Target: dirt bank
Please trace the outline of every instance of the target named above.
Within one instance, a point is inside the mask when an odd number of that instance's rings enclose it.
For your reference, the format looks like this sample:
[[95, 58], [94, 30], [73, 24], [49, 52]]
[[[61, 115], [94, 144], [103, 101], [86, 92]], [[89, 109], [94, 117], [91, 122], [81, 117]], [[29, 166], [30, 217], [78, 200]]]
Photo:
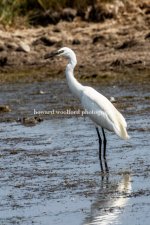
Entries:
[[[122, 71], [126, 72], [134, 70], [141, 70], [145, 69], [150, 70], [150, 34], [149, 30], [150, 22], [150, 17], [148, 4], [142, 7], [138, 4], [132, 4], [128, 6], [128, 9], [121, 11], [113, 18], [107, 19], [102, 22], [96, 23], [82, 21], [80, 17], [75, 17], [73, 21], [71, 22], [60, 21], [57, 25], [50, 25], [46, 27], [17, 29], [12, 28], [7, 30], [1, 29], [0, 34], [0, 83], [11, 81], [32, 81], [36, 80], [40, 81], [45, 80], [50, 78], [50, 74], [57, 76], [61, 76], [64, 69], [63, 59], [57, 59], [45, 61], [43, 57], [45, 53], [58, 49], [63, 46], [68, 46], [75, 50], [78, 58], [78, 64], [77, 73], [79, 77], [84, 79], [92, 78], [96, 78], [112, 74], [112, 72]], [[28, 72], [30, 68], [30, 74]]]

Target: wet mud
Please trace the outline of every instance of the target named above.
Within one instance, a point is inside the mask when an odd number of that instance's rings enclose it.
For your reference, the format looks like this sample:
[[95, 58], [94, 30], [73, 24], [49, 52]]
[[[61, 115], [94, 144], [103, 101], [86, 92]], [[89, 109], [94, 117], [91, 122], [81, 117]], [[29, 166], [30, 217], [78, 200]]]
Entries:
[[123, 114], [126, 118], [128, 123], [128, 130], [131, 137], [128, 141], [120, 140], [114, 133], [106, 132], [108, 141], [107, 154], [107, 161], [110, 172], [109, 174], [101, 173], [98, 157], [98, 140], [95, 128], [92, 122], [86, 116], [76, 115], [39, 115], [44, 120], [33, 125], [21, 123], [21, 117], [29, 118], [34, 117], [34, 110], [59, 110], [70, 109], [74, 110], [81, 109], [79, 102], [70, 94], [65, 80], [58, 80], [46, 82], [38, 82], [31, 84], [9, 84], [1, 85], [1, 92], [0, 105], [8, 105], [11, 111], [5, 112], [0, 112], [0, 192], [0, 225], [18, 224], [23, 225], [29, 224], [46, 225], [64, 225], [68, 224], [77, 225], [111, 225], [126, 225], [130, 224], [137, 225], [149, 225], [150, 218], [149, 213], [150, 201], [149, 203], [150, 187], [150, 168], [149, 159], [150, 155], [149, 146], [149, 84], [146, 79], [141, 82], [113, 82], [113, 86], [109, 83], [93, 82], [87, 81], [89, 85], [94, 87], [109, 98], [113, 99], [115, 105]]

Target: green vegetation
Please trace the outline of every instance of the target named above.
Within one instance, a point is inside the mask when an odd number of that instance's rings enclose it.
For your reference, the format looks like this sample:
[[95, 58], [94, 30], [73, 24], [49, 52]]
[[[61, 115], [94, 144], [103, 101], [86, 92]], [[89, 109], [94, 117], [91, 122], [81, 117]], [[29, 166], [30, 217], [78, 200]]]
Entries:
[[15, 23], [17, 17], [20, 16], [24, 16], [28, 14], [28, 12], [33, 8], [31, 7], [35, 8], [38, 7], [37, 1], [35, 0], [28, 1], [26, 0], [0, 0], [0, 23], [4, 24], [5, 25], [10, 25]]
[[16, 21], [18, 21], [17, 17], [23, 17], [27, 20], [29, 20], [36, 15], [36, 17], [42, 13], [43, 13], [49, 10], [54, 11], [59, 11], [64, 8], [68, 7], [83, 11], [85, 9], [90, 5], [95, 4], [98, 2], [103, 2], [103, 3], [107, 2], [111, 2], [114, 0], [73, 0], [75, 1], [69, 0], [0, 0], [0, 23], [4, 24], [5, 25], [10, 25], [15, 24]]

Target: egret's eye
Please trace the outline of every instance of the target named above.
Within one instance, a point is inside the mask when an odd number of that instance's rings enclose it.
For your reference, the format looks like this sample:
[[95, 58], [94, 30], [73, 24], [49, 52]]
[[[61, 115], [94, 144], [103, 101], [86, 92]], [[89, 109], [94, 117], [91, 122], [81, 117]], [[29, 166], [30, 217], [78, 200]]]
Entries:
[[58, 50], [58, 55], [64, 53], [64, 50], [60, 50], [59, 52]]

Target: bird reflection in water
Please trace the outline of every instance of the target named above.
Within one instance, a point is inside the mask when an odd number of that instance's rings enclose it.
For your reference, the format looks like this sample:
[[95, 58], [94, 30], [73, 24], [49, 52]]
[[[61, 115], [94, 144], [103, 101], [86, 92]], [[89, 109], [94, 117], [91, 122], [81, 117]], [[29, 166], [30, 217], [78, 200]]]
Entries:
[[102, 175], [101, 186], [97, 195], [95, 201], [91, 206], [91, 210], [89, 214], [83, 223], [83, 225], [108, 225], [113, 224], [117, 221], [119, 221], [121, 209], [122, 211], [127, 204], [128, 200], [127, 194], [131, 193], [131, 178], [129, 173], [126, 173], [122, 175], [124, 176], [123, 177], [119, 184], [115, 183], [109, 182], [109, 174], [105, 175], [107, 176], [103, 176]]

